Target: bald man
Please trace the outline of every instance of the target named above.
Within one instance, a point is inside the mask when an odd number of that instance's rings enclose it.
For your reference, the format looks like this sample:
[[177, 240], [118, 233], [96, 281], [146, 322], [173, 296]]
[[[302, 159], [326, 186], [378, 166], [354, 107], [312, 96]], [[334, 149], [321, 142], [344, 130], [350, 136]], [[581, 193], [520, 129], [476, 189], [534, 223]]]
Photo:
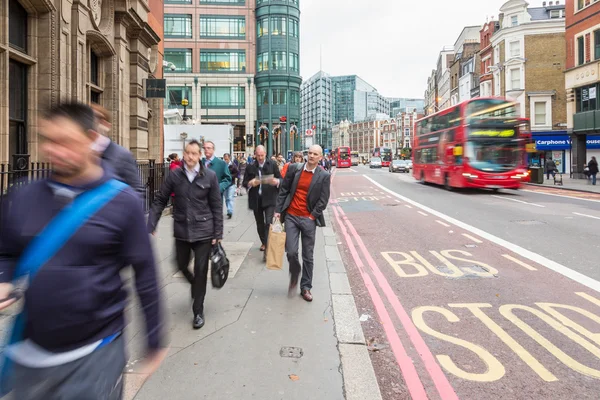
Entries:
[[[320, 146], [316, 145], [309, 148], [307, 162], [302, 164], [295, 164], [289, 167], [280, 189], [275, 209], [275, 218], [285, 219], [286, 237], [286, 250], [290, 271], [289, 297], [293, 296], [296, 291], [300, 274], [302, 274], [300, 287], [302, 298], [309, 303], [314, 299], [311, 293], [314, 262], [313, 257], [317, 226], [324, 227], [325, 223], [323, 212], [327, 206], [330, 194], [330, 174], [318, 166], [323, 156], [323, 151]], [[302, 254], [303, 262], [301, 267], [299, 260], [299, 241], [302, 237]]]

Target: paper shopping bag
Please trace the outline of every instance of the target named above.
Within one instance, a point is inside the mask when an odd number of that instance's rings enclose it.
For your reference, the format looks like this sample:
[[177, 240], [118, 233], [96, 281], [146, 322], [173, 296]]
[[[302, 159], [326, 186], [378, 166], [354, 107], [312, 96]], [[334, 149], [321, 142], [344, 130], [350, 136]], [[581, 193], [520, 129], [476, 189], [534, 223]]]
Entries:
[[267, 260], [266, 265], [269, 270], [283, 270], [283, 258], [285, 250], [286, 234], [282, 228], [282, 224], [278, 221], [277, 221], [271, 225], [267, 243], [266, 256]]

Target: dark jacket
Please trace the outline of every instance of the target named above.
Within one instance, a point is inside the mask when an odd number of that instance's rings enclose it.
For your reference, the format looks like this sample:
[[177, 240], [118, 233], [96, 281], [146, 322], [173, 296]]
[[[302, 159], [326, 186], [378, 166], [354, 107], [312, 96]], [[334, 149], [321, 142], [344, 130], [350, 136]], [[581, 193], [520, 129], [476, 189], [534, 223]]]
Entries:
[[588, 164], [589, 172], [591, 175], [596, 174], [599, 172], [598, 164], [596, 161], [592, 160], [590, 160]]
[[[214, 157], [211, 163], [209, 168], [216, 173], [217, 179], [219, 183], [220, 191], [222, 193], [231, 186], [232, 182], [232, 177], [229, 172], [229, 168], [225, 162], [217, 157]], [[204, 157], [202, 160], [202, 165], [205, 165], [206, 160]]]
[[[139, 198], [128, 186], [88, 220], [40, 270], [29, 286], [25, 294], [25, 311], [28, 317], [24, 338], [28, 338], [48, 351], [57, 352], [69, 351], [98, 341], [125, 329], [124, 311], [126, 307], [128, 295], [121, 280], [120, 271], [131, 264], [135, 272], [135, 287], [141, 302], [146, 322], [149, 348], [155, 349], [165, 345], [161, 326], [162, 321], [154, 255], [147, 232], [145, 218]], [[11, 194], [2, 206], [10, 205], [10, 212], [4, 213], [0, 223], [0, 282], [10, 282], [17, 262], [32, 239], [71, 201], [68, 197], [59, 195], [51, 185], [62, 186], [50, 180], [41, 180], [22, 187]], [[112, 175], [108, 172], [99, 180], [77, 189], [82, 190], [91, 189], [107, 181]]]
[[[330, 180], [331, 176], [328, 172], [317, 166], [315, 173], [310, 185], [307, 197], [307, 209], [315, 219], [318, 227], [325, 227], [325, 222], [323, 212], [327, 207], [330, 195]], [[282, 214], [283, 218], [295, 195], [299, 180], [305, 164], [298, 163], [290, 165], [281, 186], [278, 197], [275, 211]]]
[[239, 173], [239, 169], [237, 163], [235, 162], [231, 162], [228, 166], [229, 172], [232, 179], [231, 185], [230, 186], [234, 184], [234, 180], [238, 177]]
[[[263, 208], [268, 207], [275, 206], [279, 189], [275, 186], [269, 185], [262, 185], [261, 203]], [[259, 165], [257, 160], [252, 163], [247, 165], [243, 181], [243, 186], [247, 188], [250, 181], [255, 178], [259, 178]], [[278, 165], [271, 160], [267, 159], [263, 166], [262, 175], [272, 175], [281, 181], [281, 176]], [[258, 210], [259, 190], [260, 186], [249, 188], [248, 195], [249, 208], [252, 210]]]
[[174, 237], [179, 240], [192, 242], [216, 239], [223, 239], [223, 209], [222, 198], [216, 174], [212, 171], [205, 168], [200, 163], [200, 170], [194, 181], [190, 183], [185, 171], [185, 167], [171, 171], [157, 194], [148, 219], [148, 232], [154, 232], [164, 209], [168, 203], [171, 193], [174, 193], [173, 202]]
[[549, 173], [554, 171], [558, 169], [557, 168], [555, 162], [552, 160], [550, 159], [546, 161], [545, 170]]
[[102, 155], [102, 158], [114, 172], [116, 178], [132, 187], [134, 191], [138, 193], [143, 198], [145, 198], [146, 191], [144, 186], [142, 186], [138, 172], [137, 164], [132, 155], [127, 149], [111, 141], [109, 145]]

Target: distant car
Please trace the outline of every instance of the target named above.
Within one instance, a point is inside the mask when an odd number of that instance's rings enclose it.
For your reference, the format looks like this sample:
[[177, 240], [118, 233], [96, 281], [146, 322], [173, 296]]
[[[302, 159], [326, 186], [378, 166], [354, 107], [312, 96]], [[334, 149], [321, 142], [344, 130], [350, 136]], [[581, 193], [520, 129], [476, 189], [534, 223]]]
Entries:
[[370, 160], [370, 168], [382, 168], [382, 159], [378, 157], [372, 157]]
[[389, 172], [402, 172], [406, 173], [410, 172], [410, 166], [407, 160], [393, 160], [390, 164], [389, 168]]

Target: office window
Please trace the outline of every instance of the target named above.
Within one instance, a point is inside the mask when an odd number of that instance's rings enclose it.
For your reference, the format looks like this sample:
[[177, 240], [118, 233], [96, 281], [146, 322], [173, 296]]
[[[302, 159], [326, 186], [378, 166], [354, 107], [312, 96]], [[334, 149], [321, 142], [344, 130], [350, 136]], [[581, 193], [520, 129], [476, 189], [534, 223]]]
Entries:
[[275, 105], [283, 105], [287, 104], [287, 89], [273, 89], [272, 92], [272, 104]]
[[172, 14], [164, 14], [164, 36], [168, 38], [192, 38], [192, 15]]
[[278, 35], [285, 36], [287, 33], [287, 25], [286, 27], [287, 19], [284, 17], [271, 17], [271, 35], [280, 36]]
[[520, 68], [510, 69], [511, 90], [516, 90], [521, 88], [521, 81], [520, 79], [521, 77]]
[[258, 72], [267, 71], [269, 70], [269, 54], [270, 53], [266, 52], [265, 53], [261, 53], [257, 55], [257, 70]]
[[272, 52], [271, 59], [271, 69], [274, 70], [286, 70], [287, 59], [287, 53], [284, 51], [274, 51], [276, 52]]
[[245, 88], [236, 86], [234, 87], [201, 87], [201, 109], [212, 108], [245, 108]]
[[187, 99], [189, 103], [187, 108], [190, 109], [192, 104], [192, 91], [191, 87], [179, 86], [168, 86], [167, 89], [167, 96], [165, 100], [165, 105], [169, 108], [184, 108], [181, 104], [183, 99]]
[[262, 37], [264, 35], [268, 35], [269, 31], [269, 17], [265, 17], [260, 19], [257, 22], [257, 35], [258, 37]]
[[584, 37], [582, 36], [577, 39], [578, 59], [578, 65], [580, 65], [584, 64], [585, 60], [585, 52]]
[[245, 39], [245, 17], [208, 16], [200, 16], [200, 38], [215, 38], [238, 39]]
[[9, 5], [9, 44], [13, 47], [25, 52], [27, 51], [28, 14], [24, 7], [16, 0], [10, 0]]
[[534, 116], [535, 124], [536, 126], [543, 125], [541, 126], [546, 125], [546, 102], [535, 102], [534, 105]]
[[298, 21], [294, 19], [290, 18], [288, 22], [289, 24], [289, 29], [288, 29], [290, 37], [299, 37], [299, 28]]
[[295, 72], [299, 72], [299, 59], [298, 54], [294, 53], [289, 53], [289, 70]]
[[600, 29], [594, 32], [594, 60], [596, 60], [600, 59]]
[[520, 55], [520, 42], [518, 41], [514, 41], [516, 42], [510, 42], [509, 46], [510, 52], [510, 57], [519, 57]]
[[295, 106], [299, 105], [300, 100], [300, 96], [299, 92], [295, 90], [291, 90], [290, 93], [290, 98], [291, 96], [290, 103], [291, 105], [295, 105]]
[[169, 67], [164, 70], [167, 72], [192, 72], [192, 49], [165, 49], [164, 54], [164, 60], [171, 63], [175, 66], [175, 70], [173, 70]]
[[269, 91], [267, 90], [258, 90], [257, 93], [257, 105], [268, 105], [269, 103]]
[[245, 51], [209, 51], [201, 50], [200, 55], [200, 72], [203, 73], [228, 72], [246, 72], [246, 56]]
[[511, 19], [511, 26], [513, 26], [513, 27], [518, 25], [518, 16], [512, 16]]

